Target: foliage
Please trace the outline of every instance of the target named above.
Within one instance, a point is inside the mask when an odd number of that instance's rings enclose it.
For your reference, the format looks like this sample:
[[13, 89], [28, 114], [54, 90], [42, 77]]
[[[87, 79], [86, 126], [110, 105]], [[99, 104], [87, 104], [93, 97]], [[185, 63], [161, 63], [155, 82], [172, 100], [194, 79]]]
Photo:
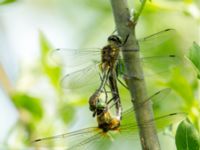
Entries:
[[[28, 119], [27, 122], [31, 122], [32, 119], [37, 120], [38, 120], [42, 119], [43, 115], [43, 110], [42, 105], [40, 99], [30, 96], [24, 93], [17, 93], [19, 92], [16, 93], [12, 95], [12, 99], [15, 105], [18, 109], [20, 111], [25, 113], [25, 112], [29, 113], [27, 115], [28, 118], [25, 119]], [[30, 119], [29, 117], [30, 115]]]
[[[15, 148], [18, 148], [30, 146], [30, 143], [25, 143], [24, 139], [32, 140], [38, 137], [56, 134], [61, 131], [66, 130], [66, 126], [75, 121], [80, 121], [76, 117], [76, 113], [81, 111], [78, 109], [87, 108], [87, 101], [84, 96], [84, 92], [80, 92], [73, 94], [69, 92], [63, 94], [63, 90], [59, 87], [59, 82], [62, 76], [63, 68], [52, 63], [50, 56], [51, 50], [54, 49], [51, 45], [55, 41], [49, 42], [49, 34], [44, 35], [45, 29], [41, 28], [42, 31], [39, 31], [39, 50], [40, 56], [33, 64], [25, 68], [23, 62], [19, 61], [17, 64], [21, 69], [17, 75], [18, 79], [11, 79], [16, 80], [15, 91], [9, 96], [16, 109], [19, 114], [19, 120], [20, 124], [17, 123], [7, 137], [5, 144], [8, 144], [10, 139], [17, 139], [21, 144], [13, 142], [9, 145]], [[153, 1], [148, 1], [138, 21], [137, 32], [138, 37], [151, 34], [166, 28], [174, 28], [178, 34], [174, 35], [173, 41], [158, 47], [155, 52], [151, 46], [148, 52], [154, 56], [153, 52], [161, 54], [170, 53], [169, 51], [174, 51], [181, 56], [186, 53], [193, 41], [197, 41], [197, 29], [199, 25], [199, 16], [194, 15], [190, 8], [192, 6], [199, 10], [199, 1], [169, 1], [165, 0]], [[48, 9], [48, 4], [52, 1], [46, 1], [46, 5], [41, 7], [42, 1], [32, 1], [32, 5], [26, 8], [32, 8], [36, 12], [41, 8], [41, 14], [48, 10], [50, 12], [55, 11], [58, 17], [65, 21], [66, 28], [60, 29], [64, 31], [68, 28], [73, 30], [74, 37], [70, 35], [64, 35], [74, 41], [74, 47], [89, 47], [97, 47], [105, 43], [107, 36], [111, 34], [115, 28], [109, 4], [109, 1], [98, 1], [88, 0], [84, 1], [80, 0], [74, 1], [69, 1], [61, 0], [59, 1], [53, 1], [53, 6]], [[180, 145], [185, 144], [187, 140], [198, 145], [197, 139], [197, 135], [199, 128], [199, 114], [200, 110], [198, 92], [200, 88], [198, 82], [192, 73], [191, 64], [187, 69], [188, 63], [181, 63], [182, 66], [171, 68], [172, 75], [167, 78], [159, 77], [152, 81], [154, 84], [148, 86], [152, 88], [169, 87], [175, 92], [172, 98], [173, 103], [162, 106], [170, 111], [169, 108], [175, 105], [175, 101], [179, 100], [178, 103], [180, 107], [179, 111], [183, 111], [187, 112], [191, 122], [187, 121], [183, 121], [179, 126], [177, 131], [176, 138], [177, 147], [182, 150]], [[192, 63], [195, 68], [199, 79], [200, 73], [200, 48], [195, 42], [189, 52], [187, 57]], [[130, 106], [130, 97], [127, 96], [127, 90], [122, 87], [120, 89], [123, 102], [123, 106]], [[80, 118], [85, 121], [86, 125], [89, 124], [86, 120], [93, 119], [85, 113], [81, 113]], [[33, 78], [36, 80], [27, 86], [20, 80]], [[5, 0], [0, 3], [1, 5], [16, 2], [16, 0]], [[136, 7], [140, 8], [142, 2], [138, 0]], [[124, 66], [119, 66], [119, 73], [124, 70]], [[162, 84], [157, 84], [156, 80], [162, 80]], [[56, 39], [62, 38], [56, 34]], [[190, 138], [185, 138], [187, 132], [189, 136]], [[9, 4], [10, 10], [15, 11]], [[133, 0], [130, 0], [131, 6], [133, 5]], [[184, 23], [184, 27], [179, 25]], [[10, 58], [10, 53], [6, 56]], [[35, 75], [35, 70], [39, 73]], [[40, 16], [35, 17], [40, 19]], [[35, 19], [30, 17], [30, 20]], [[68, 27], [69, 23], [72, 26]], [[25, 41], [30, 39], [26, 38]], [[21, 90], [19, 87], [23, 87]]]
[[4, 0], [0, 2], [0, 5], [8, 4], [18, 1], [16, 0]]
[[41, 66], [45, 74], [47, 75], [54, 87], [57, 87], [58, 83], [58, 79], [60, 78], [61, 74], [61, 68], [59, 66], [51, 65], [48, 60], [49, 60], [49, 54], [52, 50], [52, 49], [49, 43], [41, 31], [39, 34], [40, 47], [41, 51], [41, 60], [42, 66]]
[[198, 44], [194, 42], [192, 47], [190, 49], [188, 56], [189, 59], [192, 63], [196, 69], [198, 79], [200, 79], [200, 58], [199, 60], [200, 56], [200, 48]]
[[200, 148], [200, 138], [199, 133], [195, 128], [193, 125], [189, 120], [190, 119], [187, 119], [183, 121], [179, 124], [176, 134], [176, 142], [177, 150], [199, 150]]

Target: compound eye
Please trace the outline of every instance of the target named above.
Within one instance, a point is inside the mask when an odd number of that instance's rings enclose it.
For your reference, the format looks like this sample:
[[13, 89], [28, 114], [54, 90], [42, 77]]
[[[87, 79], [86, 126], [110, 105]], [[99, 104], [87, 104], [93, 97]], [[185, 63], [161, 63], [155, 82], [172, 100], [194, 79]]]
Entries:
[[115, 35], [112, 35], [108, 37], [108, 41], [113, 41], [113, 42], [121, 44], [122, 42], [121, 43], [121, 38], [120, 37]]

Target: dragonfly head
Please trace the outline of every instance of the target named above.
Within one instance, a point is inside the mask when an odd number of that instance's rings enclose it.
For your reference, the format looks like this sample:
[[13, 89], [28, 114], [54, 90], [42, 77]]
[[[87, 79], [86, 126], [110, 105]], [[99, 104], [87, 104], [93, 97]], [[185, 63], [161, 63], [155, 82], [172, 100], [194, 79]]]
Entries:
[[103, 112], [107, 109], [107, 104], [103, 101], [101, 99], [97, 102], [96, 107], [96, 109], [97, 115], [102, 113]]
[[97, 102], [96, 107], [96, 108], [100, 110], [104, 110], [106, 108], [107, 104], [103, 101], [101, 99]]
[[115, 44], [119, 46], [122, 45], [122, 41], [121, 37], [120, 37], [116, 35], [112, 35], [108, 37], [108, 43], [110, 43], [111, 45], [111, 43]]

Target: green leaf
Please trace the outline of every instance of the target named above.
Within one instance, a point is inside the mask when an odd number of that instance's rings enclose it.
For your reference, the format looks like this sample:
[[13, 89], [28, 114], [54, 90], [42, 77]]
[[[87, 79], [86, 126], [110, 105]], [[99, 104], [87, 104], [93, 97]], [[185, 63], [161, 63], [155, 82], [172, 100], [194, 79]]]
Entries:
[[195, 67], [197, 72], [197, 76], [200, 80], [200, 46], [196, 43], [194, 42], [192, 47], [190, 48], [188, 56], [187, 55], [188, 58], [192, 63]]
[[[175, 90], [183, 99], [186, 104], [186, 105], [189, 109], [192, 105], [192, 101], [195, 99], [192, 88], [188, 80], [189, 79], [187, 79], [183, 76], [178, 68], [176, 69], [174, 69], [173, 72], [172, 77], [168, 83], [168, 86]], [[174, 82], [175, 81], [177, 82]]]
[[175, 136], [177, 150], [199, 150], [200, 148], [200, 139], [198, 131], [197, 131], [191, 122], [187, 119], [183, 121], [179, 124], [176, 134], [176, 138]]
[[[12, 95], [12, 99], [15, 105], [19, 110], [24, 112], [28, 112], [28, 115], [32, 117], [34, 118], [33, 119], [37, 119], [37, 120], [41, 119], [43, 115], [43, 111], [42, 106], [40, 99], [39, 99], [35, 97], [30, 96], [24, 93], [14, 93], [16, 94]], [[26, 118], [28, 119], [32, 119], [32, 118]]]
[[4, 0], [0, 2], [0, 6], [1, 5], [12, 3], [18, 1], [16, 0]]
[[50, 58], [49, 57], [49, 52], [51, 52], [52, 48], [45, 36], [44, 36], [42, 32], [40, 32], [39, 37], [40, 41], [41, 57], [42, 66], [43, 70], [46, 74], [50, 80], [51, 82], [54, 86], [55, 87], [57, 87], [59, 78], [60, 78], [61, 72], [61, 68], [50, 63], [49, 59], [52, 59]]
[[73, 120], [75, 115], [75, 108], [72, 106], [68, 104], [64, 105], [63, 104], [59, 110], [59, 116], [61, 116], [61, 117], [65, 124], [66, 123], [67, 124]]

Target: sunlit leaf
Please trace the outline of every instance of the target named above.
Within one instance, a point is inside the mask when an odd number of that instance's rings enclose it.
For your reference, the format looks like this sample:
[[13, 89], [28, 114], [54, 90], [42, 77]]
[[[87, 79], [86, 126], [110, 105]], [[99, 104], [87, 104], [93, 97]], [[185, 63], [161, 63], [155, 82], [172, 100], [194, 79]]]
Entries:
[[176, 138], [176, 144], [177, 150], [199, 150], [200, 148], [200, 139], [198, 131], [197, 131], [191, 122], [187, 119], [187, 120], [182, 121], [179, 125], [177, 130], [175, 140]]
[[187, 56], [191, 62], [192, 62], [196, 69], [199, 80], [200, 78], [200, 46], [196, 43], [194, 42], [192, 47], [190, 48], [189, 55]]
[[59, 114], [63, 121], [67, 124], [71, 121], [72, 121], [75, 115], [75, 108], [72, 106], [68, 104], [64, 105], [62, 105], [59, 110]]
[[189, 108], [190, 107], [192, 106], [192, 103], [191, 102], [195, 99], [193, 93], [192, 87], [191, 87], [189, 82], [188, 81], [180, 72], [180, 71], [181, 70], [175, 69], [174, 68], [171, 80], [168, 82], [168, 86], [169, 86], [177, 92], [183, 99]]
[[0, 1], [0, 5], [2, 5], [12, 3], [18, 1], [16, 0], [2, 0], [4, 1]]
[[50, 59], [49, 57], [49, 53], [52, 49], [51, 46], [46, 38], [43, 34], [44, 33], [40, 32], [39, 37], [40, 41], [41, 57], [42, 67], [45, 73], [46, 73], [50, 80], [52, 84], [56, 87], [57, 87], [58, 83], [58, 79], [60, 78], [61, 72], [61, 68], [57, 67], [59, 66], [52, 66], [54, 65], [50, 64], [49, 59]]
[[99, 10], [103, 13], [107, 13], [107, 14], [111, 12], [109, 11], [111, 11], [109, 6], [107, 2], [106, 4], [105, 1], [96, 1], [94, 4], [92, 0], [87, 0], [85, 1], [79, 1], [79, 4], [81, 2], [85, 5], [86, 3], [86, 7], [90, 6], [89, 9], [92, 9]]
[[43, 110], [42, 105], [40, 99], [39, 99], [35, 97], [30, 96], [24, 93], [15, 93], [12, 97], [14, 103], [17, 108], [23, 113], [23, 112], [26, 113], [28, 112], [31, 117], [33, 117], [35, 119], [41, 119], [43, 116]]

